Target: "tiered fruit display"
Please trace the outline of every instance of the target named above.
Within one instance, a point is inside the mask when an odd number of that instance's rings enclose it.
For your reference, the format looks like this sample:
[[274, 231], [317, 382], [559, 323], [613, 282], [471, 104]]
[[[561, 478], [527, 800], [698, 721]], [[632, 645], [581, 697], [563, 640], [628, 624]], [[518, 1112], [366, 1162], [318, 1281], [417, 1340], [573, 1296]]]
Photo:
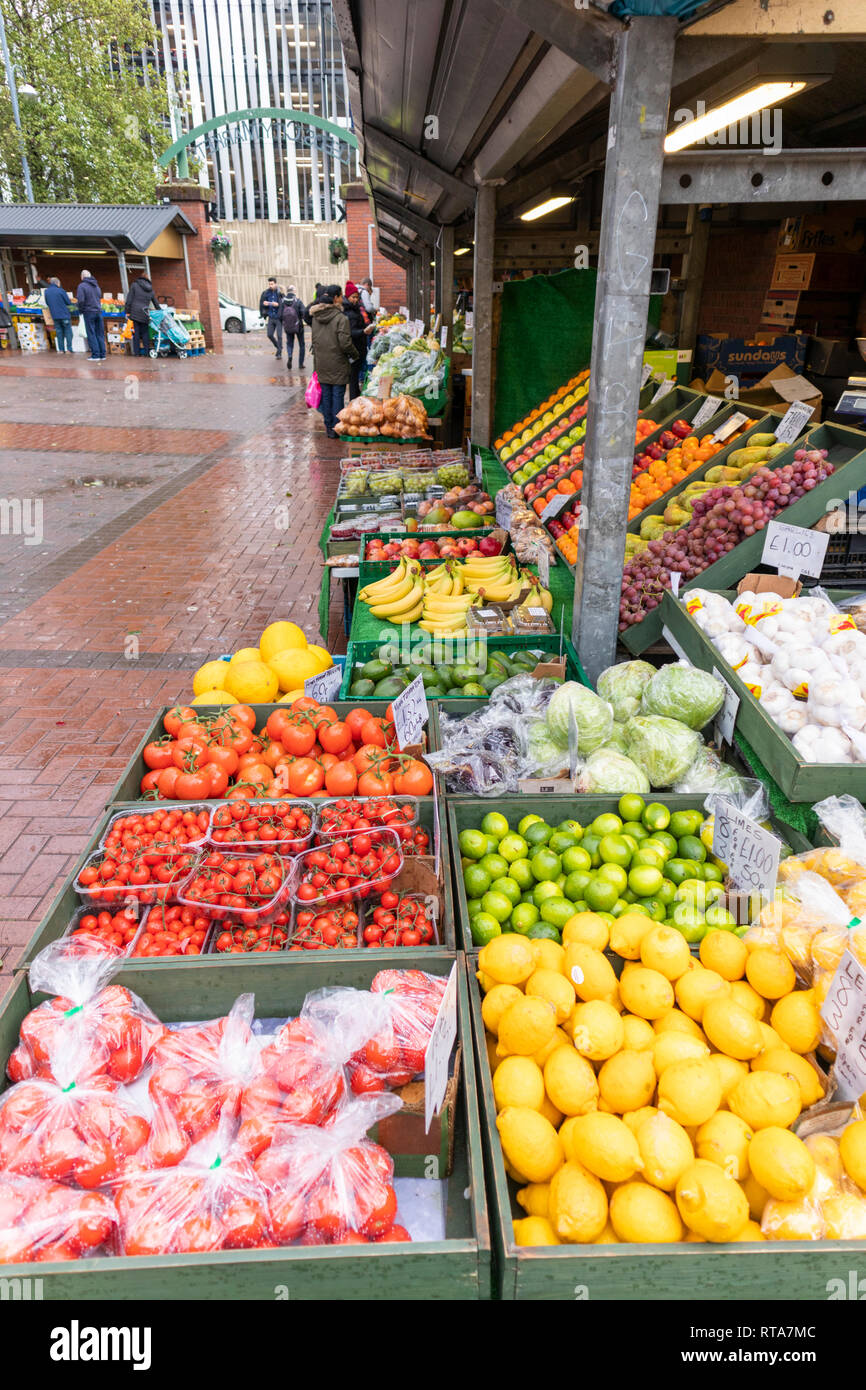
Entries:
[[582, 445], [586, 430], [587, 404], [574, 405], [560, 422], [551, 426], [505, 465], [517, 484], [523, 485], [545, 467], [560, 459], [562, 454]]
[[391, 644], [384, 644], [378, 656], [355, 669], [350, 690], [351, 695], [366, 698], [384, 696], [391, 698], [418, 676], [422, 677], [428, 699], [452, 696], [467, 698], [483, 698], [512, 676], [531, 673], [539, 663], [558, 661], [558, 652], [543, 652], [539, 657], [528, 651], [506, 652], [488, 649], [483, 666], [467, 661], [434, 664], [407, 656], [402, 666], [394, 664]]
[[502, 541], [492, 535], [479, 537], [415, 538], [402, 540], [392, 539], [386, 542], [380, 537], [374, 537], [366, 543], [363, 560], [370, 563], [396, 560], [402, 557], [419, 560], [432, 560], [463, 557], [475, 553], [492, 556], [501, 554], [503, 547]]
[[[510, 934], [495, 938], [477, 958], [487, 1048], [502, 1154], [525, 1216], [514, 1221], [514, 1239], [521, 1246], [753, 1242], [866, 1235], [866, 1122], [848, 1124], [838, 1141], [817, 1131], [802, 1140], [790, 1130], [801, 1114], [822, 1100], [828, 1085], [813, 1056], [821, 1035], [821, 1018], [811, 991], [799, 990], [790, 961], [776, 949], [749, 945], [727, 931], [708, 931], [696, 960], [679, 934], [638, 914], [612, 924], [588, 912], [564, 925], [562, 944]], [[625, 964], [619, 977], [604, 952], [607, 942]]]
[[302, 693], [305, 680], [329, 668], [334, 664], [331, 654], [320, 647], [310, 644], [301, 628], [292, 622], [279, 621], [269, 625], [261, 635], [258, 646], [239, 649], [228, 661], [220, 659], [208, 661], [198, 669], [193, 679], [194, 705], [232, 705], [236, 703], [267, 703], [277, 700], [281, 691], [288, 695], [295, 692]]
[[454, 636], [466, 631], [468, 610], [473, 606], [486, 601], [491, 603], [514, 602], [528, 586], [532, 591], [533, 599], [549, 612], [552, 608], [552, 597], [531, 572], [518, 569], [512, 556], [486, 556], [477, 554], [468, 556], [463, 562], [448, 561], [425, 574], [419, 562], [408, 562], [402, 556], [394, 572], [359, 591], [358, 599], [367, 604], [373, 616], [398, 624], [417, 622], [422, 630], [438, 636]]
[[418, 524], [423, 527], [438, 526], [461, 530], [490, 525], [495, 508], [492, 498], [476, 484], [452, 488], [440, 499], [433, 501], [423, 501], [418, 504], [417, 511]]
[[[584, 452], [584, 444], [578, 444], [564, 454], [542, 471], [534, 474], [524, 487], [524, 495], [527, 501], [531, 502], [554, 481], [564, 478], [572, 480], [578, 490], [581, 484], [576, 478], [574, 470], [582, 463]], [[635, 439], [635, 448], [639, 446], [645, 438], [656, 431], [659, 425], [654, 421], [640, 416], [636, 422]]]
[[701, 809], [672, 811], [661, 803], [648, 803], [639, 794], [626, 794], [618, 801], [619, 814], [603, 813], [586, 826], [571, 817], [553, 826], [537, 815], [525, 815], [513, 829], [504, 814], [493, 811], [480, 818], [478, 828], [461, 830], [459, 843], [473, 944], [482, 946], [504, 931], [561, 942], [564, 926], [578, 914], [598, 914], [610, 934], [635, 930], [646, 917], [676, 929], [688, 942], [699, 941], [712, 926], [735, 931], [736, 920], [723, 904], [725, 865], [711, 853], [712, 832]]
[[660, 604], [665, 590], [670, 588], [670, 570], [679, 571], [685, 580], [692, 580], [745, 539], [763, 529], [771, 519], [832, 474], [835, 468], [822, 450], [801, 450], [802, 457], [775, 470], [761, 467], [744, 486], [712, 488], [693, 502], [691, 520], [678, 531], [667, 531], [626, 563], [623, 574], [619, 629], [620, 633], [641, 621]]
[[[503, 463], [507, 463], [510, 458], [542, 428], [552, 423], [562, 411], [577, 402], [580, 390], [588, 381], [590, 370], [586, 369], [574, 377], [526, 415], [522, 420], [507, 430], [494, 441], [494, 446]], [[573, 396], [573, 400], [569, 401], [569, 396]], [[545, 413], [548, 417], [545, 421]]]

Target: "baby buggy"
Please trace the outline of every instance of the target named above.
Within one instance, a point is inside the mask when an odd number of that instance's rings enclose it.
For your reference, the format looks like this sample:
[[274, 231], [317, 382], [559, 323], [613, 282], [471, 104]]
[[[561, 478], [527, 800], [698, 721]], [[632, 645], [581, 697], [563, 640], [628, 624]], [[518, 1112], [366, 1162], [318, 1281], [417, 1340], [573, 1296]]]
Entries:
[[166, 306], [158, 310], [152, 308], [149, 312], [149, 323], [153, 335], [150, 350], [151, 358], [168, 356], [173, 350], [179, 358], [186, 358], [187, 354], [186, 348], [190, 341], [190, 334], [175, 316], [170, 307]]

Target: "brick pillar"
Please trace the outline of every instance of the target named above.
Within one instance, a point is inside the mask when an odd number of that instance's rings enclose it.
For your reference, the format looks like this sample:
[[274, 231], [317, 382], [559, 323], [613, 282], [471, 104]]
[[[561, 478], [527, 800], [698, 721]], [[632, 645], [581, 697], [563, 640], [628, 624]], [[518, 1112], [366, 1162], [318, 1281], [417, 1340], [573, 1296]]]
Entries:
[[[187, 290], [184, 262], [176, 262], [158, 286], [154, 268], [154, 283], [157, 296], [160, 292], [174, 294], [177, 307], [197, 312], [203, 325], [207, 346], [217, 353], [223, 352], [221, 323], [218, 298], [215, 261], [208, 247], [212, 230], [205, 217], [205, 204], [212, 199], [211, 191], [191, 182], [170, 181], [157, 187], [156, 200], [160, 202], [166, 199], [178, 205], [196, 231], [196, 236], [185, 236], [191, 287]], [[159, 267], [168, 269], [170, 263], [163, 260]]]
[[[362, 279], [371, 273], [374, 286], [379, 288], [381, 305], [389, 309], [395, 309], [406, 304], [406, 275], [403, 269], [380, 254], [376, 244], [375, 225], [366, 191], [361, 184], [343, 185], [342, 192], [345, 201], [347, 225], [346, 238], [349, 250], [349, 272], [347, 278], [359, 284]], [[368, 228], [373, 223], [372, 242], [372, 273], [369, 267]]]

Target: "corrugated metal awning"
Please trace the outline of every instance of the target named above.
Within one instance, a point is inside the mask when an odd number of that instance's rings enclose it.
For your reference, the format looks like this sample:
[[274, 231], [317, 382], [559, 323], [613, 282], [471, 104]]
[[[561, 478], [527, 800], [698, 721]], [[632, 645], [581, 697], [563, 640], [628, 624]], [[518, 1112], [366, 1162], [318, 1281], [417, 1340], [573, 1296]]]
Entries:
[[162, 232], [170, 227], [184, 235], [195, 235], [196, 231], [179, 206], [170, 203], [151, 205], [109, 205], [66, 203], [0, 204], [0, 247], [38, 247], [70, 245], [100, 247], [109, 241], [115, 249], [145, 252]]

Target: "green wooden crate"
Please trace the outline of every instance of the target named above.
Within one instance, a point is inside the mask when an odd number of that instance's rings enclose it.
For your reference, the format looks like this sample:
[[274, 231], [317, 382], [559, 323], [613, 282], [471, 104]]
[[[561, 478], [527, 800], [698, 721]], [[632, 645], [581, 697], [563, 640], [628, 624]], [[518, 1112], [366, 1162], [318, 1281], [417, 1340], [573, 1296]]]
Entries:
[[[666, 592], [660, 610], [660, 622], [667, 627], [692, 664], [710, 672], [716, 667], [740, 699], [735, 727], [751, 746], [787, 798], [793, 802], [816, 802], [829, 795], [849, 793], [862, 801], [866, 796], [866, 766], [850, 764], [817, 764], [805, 762], [798, 754], [791, 740], [770, 717], [692, 618], [683, 604]], [[830, 599], [842, 600], [850, 591], [829, 591]], [[735, 598], [735, 590], [721, 590], [727, 599]]]
[[[458, 973], [458, 1041], [461, 1046], [461, 1075], [455, 1111], [454, 1169], [446, 1188], [446, 1238], [440, 1241], [358, 1247], [303, 1247], [141, 1257], [93, 1258], [74, 1262], [3, 1266], [4, 1278], [41, 1277], [44, 1299], [85, 1301], [190, 1300], [367, 1299], [373, 1287], [379, 1299], [467, 1300], [491, 1298], [491, 1253], [467, 982], [461, 961]], [[334, 958], [306, 961], [302, 970], [271, 969], [261, 963], [247, 962], [243, 976], [228, 974], [215, 962], [202, 961], [193, 982], [188, 972], [177, 968], [157, 974], [130, 966], [116, 978], [142, 997], [160, 1017], [175, 1022], [213, 1018], [226, 1013], [240, 992], [254, 992], [257, 1016], [282, 1018], [299, 1010], [307, 993], [326, 985], [367, 988], [382, 961], [335, 954]], [[31, 996], [26, 979], [21, 978], [0, 1008], [0, 1055], [5, 1059], [16, 1044], [21, 1020], [40, 996]], [[405, 951], [402, 965], [446, 976], [455, 958], [441, 951], [434, 956]]]
[[[866, 485], [866, 433], [836, 425], [824, 425], [811, 431], [798, 443], [798, 447], [828, 448], [830, 462], [839, 465], [833, 475], [776, 515], [775, 519], [787, 524], [811, 527], [840, 499]], [[731, 551], [681, 587], [681, 593], [693, 587], [721, 590], [729, 588], [760, 565], [765, 536], [763, 529], [744, 540]], [[662, 636], [662, 610], [660, 605], [642, 621], [620, 634], [619, 640], [632, 654], [639, 655]], [[774, 466], [787, 457], [785, 453], [772, 462]]]
[[519, 1186], [507, 1177], [496, 1127], [496, 1110], [481, 1011], [482, 998], [472, 959], [465, 958], [473, 1026], [494, 1253], [496, 1296], [502, 1300], [575, 1301], [630, 1301], [646, 1296], [648, 1275], [652, 1283], [652, 1297], [667, 1301], [724, 1303], [744, 1300], [827, 1301], [829, 1279], [842, 1278], [847, 1288], [850, 1270], [862, 1279], [866, 1273], [866, 1243], [859, 1241], [754, 1242], [723, 1245], [688, 1243], [657, 1245], [563, 1245], [551, 1247], [519, 1247], [514, 1240], [512, 1219], [526, 1216], [514, 1198]]
[[[541, 416], [534, 426], [528, 426], [533, 432], [519, 450], [529, 447], [545, 433], [563, 423], [572, 410], [581, 408], [588, 402], [588, 377], [579, 385], [574, 388], [565, 395], [577, 394], [577, 399], [569, 406], [560, 405], [549, 408], [554, 412], [554, 418], [546, 425], [540, 424]], [[501, 459], [498, 451], [493, 451], [498, 459], [506, 469], [509, 465]], [[527, 432], [522, 430], [521, 435]], [[575, 421], [575, 425], [581, 422]]]
[[[559, 650], [559, 634], [546, 634], [540, 636], [528, 635], [497, 638], [489, 637], [487, 645], [490, 650], [501, 650], [505, 653], [529, 650]], [[341, 699], [346, 700], [351, 698], [348, 693], [353, 679], [353, 671], [373, 658], [384, 643], [360, 640], [348, 642]], [[572, 643], [569, 639], [564, 637], [562, 650], [566, 658], [566, 678], [588, 685], [588, 681]], [[462, 697], [445, 697], [450, 712], [457, 707]], [[483, 701], [479, 700], [469, 702], [474, 707]], [[359, 702], [363, 697], [353, 697]]]

